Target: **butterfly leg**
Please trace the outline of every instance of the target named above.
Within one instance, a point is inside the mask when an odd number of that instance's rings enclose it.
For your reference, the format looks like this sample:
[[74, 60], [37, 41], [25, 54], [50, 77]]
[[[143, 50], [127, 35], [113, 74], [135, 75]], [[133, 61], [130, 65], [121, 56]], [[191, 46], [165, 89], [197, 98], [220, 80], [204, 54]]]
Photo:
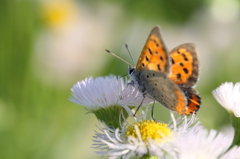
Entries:
[[143, 102], [145, 98], [145, 94], [143, 92], [143, 98], [140, 104], [133, 115], [135, 117], [137, 112], [142, 105]]
[[153, 114], [154, 111], [155, 99], [154, 102], [152, 106], [151, 112], [151, 116], [152, 120], [156, 121], [154, 117], [154, 112]]
[[130, 86], [134, 86], [134, 81], [132, 79], [128, 84], [127, 82], [127, 88], [130, 84]]

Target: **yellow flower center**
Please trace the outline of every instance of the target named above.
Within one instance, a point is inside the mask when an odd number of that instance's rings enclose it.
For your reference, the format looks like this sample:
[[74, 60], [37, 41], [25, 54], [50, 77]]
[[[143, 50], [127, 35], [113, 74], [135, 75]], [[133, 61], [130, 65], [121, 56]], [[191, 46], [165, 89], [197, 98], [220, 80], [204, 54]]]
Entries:
[[143, 121], [136, 123], [133, 125], [131, 125], [127, 128], [126, 137], [132, 136], [136, 138], [137, 138], [137, 133], [135, 127], [136, 126], [138, 127], [139, 131], [140, 134], [143, 141], [146, 141], [148, 139], [152, 139], [156, 141], [160, 141], [160, 140], [165, 138], [169, 136], [171, 134], [171, 130], [167, 127], [168, 125], [163, 123], [157, 122], [153, 120], [143, 120]]

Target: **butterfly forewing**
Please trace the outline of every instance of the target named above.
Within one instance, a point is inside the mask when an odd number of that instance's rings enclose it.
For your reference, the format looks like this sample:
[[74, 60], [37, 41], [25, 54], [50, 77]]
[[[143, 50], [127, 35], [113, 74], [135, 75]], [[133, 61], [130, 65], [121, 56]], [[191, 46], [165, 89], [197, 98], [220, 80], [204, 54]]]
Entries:
[[151, 32], [141, 53], [136, 66], [136, 71], [142, 70], [146, 69], [155, 71], [160, 72], [168, 73], [169, 71], [169, 56], [167, 52], [164, 44], [160, 34], [159, 29], [158, 27], [154, 27]]
[[171, 63], [170, 71], [171, 69], [169, 76], [167, 76], [175, 82], [175, 83], [185, 87], [191, 87], [195, 85], [197, 81], [199, 72], [199, 66], [195, 45], [190, 43], [186, 43], [188, 44], [183, 44], [173, 49], [170, 53], [170, 60], [172, 64]]

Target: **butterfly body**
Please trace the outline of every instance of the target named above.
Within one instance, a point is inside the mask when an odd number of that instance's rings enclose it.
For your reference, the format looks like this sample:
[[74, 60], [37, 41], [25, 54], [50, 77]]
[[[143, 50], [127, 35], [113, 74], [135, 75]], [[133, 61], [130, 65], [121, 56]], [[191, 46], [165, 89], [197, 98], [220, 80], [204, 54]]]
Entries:
[[175, 48], [169, 53], [168, 53], [164, 44], [161, 37], [158, 27], [154, 27], [151, 32], [141, 53], [137, 63], [136, 68], [129, 68], [128, 73], [132, 80], [132, 83], [137, 84], [139, 89], [143, 94], [143, 96], [147, 96], [157, 101], [167, 108], [173, 111], [176, 111], [180, 114], [184, 114], [188, 115], [195, 112], [200, 108], [201, 100], [196, 90], [191, 86], [194, 86], [197, 81], [198, 77], [198, 61], [197, 54], [195, 50], [195, 46], [192, 44], [184, 44], [179, 46]]

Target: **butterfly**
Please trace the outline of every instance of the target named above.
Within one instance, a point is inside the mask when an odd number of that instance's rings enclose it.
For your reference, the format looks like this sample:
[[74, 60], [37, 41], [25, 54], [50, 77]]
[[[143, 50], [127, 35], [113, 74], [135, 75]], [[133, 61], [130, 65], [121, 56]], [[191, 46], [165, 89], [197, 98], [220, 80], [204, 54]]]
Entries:
[[201, 103], [201, 99], [197, 91], [193, 87], [196, 83], [198, 79], [199, 71], [199, 63], [196, 50], [194, 44], [190, 43], [186, 43], [175, 47], [172, 51], [168, 52], [160, 34], [159, 27], [156, 26], [152, 29], [138, 60], [136, 67], [129, 67], [128, 71], [128, 75], [130, 76], [132, 84], [137, 84], [139, 89], [143, 94], [144, 98], [147, 96], [157, 101], [164, 106], [169, 109], [177, 112], [181, 115], [189, 115], [198, 111], [200, 107]]

